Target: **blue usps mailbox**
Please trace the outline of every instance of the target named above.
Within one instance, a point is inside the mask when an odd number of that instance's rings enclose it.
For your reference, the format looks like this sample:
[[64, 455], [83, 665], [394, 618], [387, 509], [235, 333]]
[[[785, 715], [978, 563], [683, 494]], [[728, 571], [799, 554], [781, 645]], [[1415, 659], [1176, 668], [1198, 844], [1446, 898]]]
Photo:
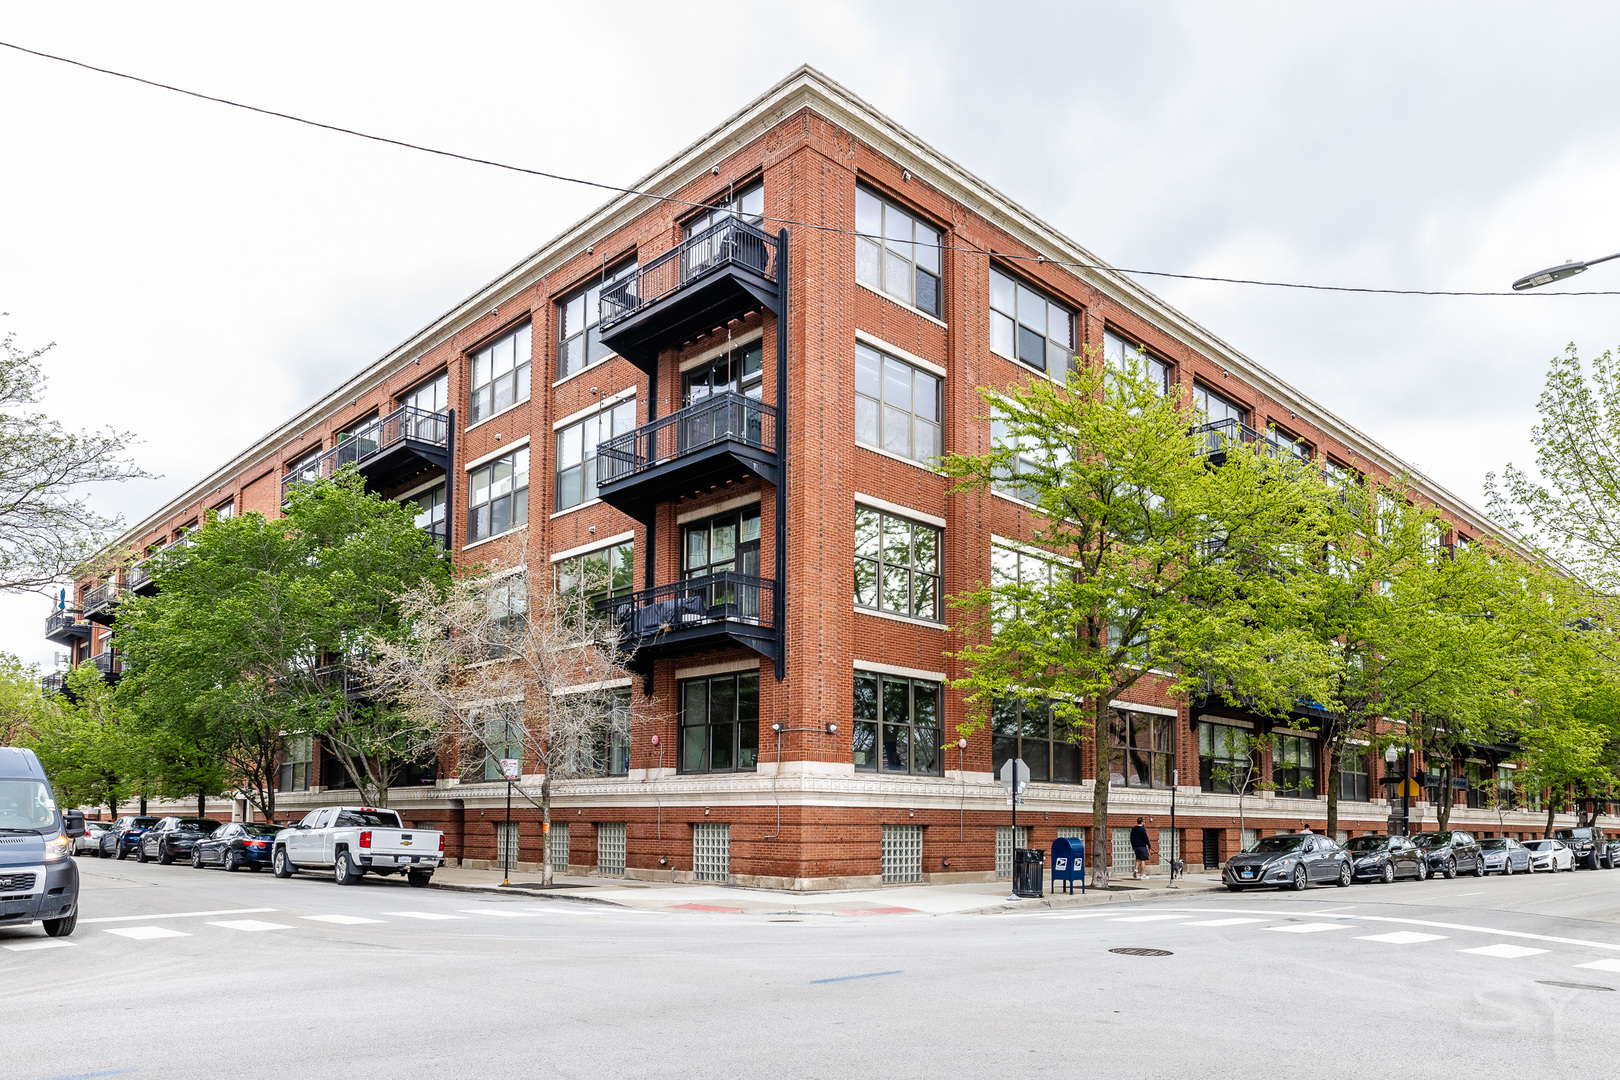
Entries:
[[1085, 881], [1085, 848], [1083, 840], [1060, 837], [1054, 840], [1052, 848], [1052, 892], [1057, 894], [1059, 881], [1065, 883], [1064, 891], [1072, 894], [1074, 881], [1080, 882], [1082, 894], [1086, 892]]

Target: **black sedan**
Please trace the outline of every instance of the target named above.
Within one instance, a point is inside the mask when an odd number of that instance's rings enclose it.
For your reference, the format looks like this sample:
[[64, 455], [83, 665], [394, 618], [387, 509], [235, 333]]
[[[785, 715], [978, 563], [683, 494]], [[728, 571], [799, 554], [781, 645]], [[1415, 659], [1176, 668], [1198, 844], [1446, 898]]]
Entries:
[[1349, 887], [1354, 873], [1350, 854], [1324, 835], [1306, 834], [1280, 834], [1261, 838], [1243, 852], [1228, 860], [1223, 870], [1222, 881], [1230, 891], [1239, 892], [1252, 886], [1304, 889], [1310, 884], [1331, 882], [1341, 887]]
[[1427, 857], [1429, 873], [1453, 879], [1460, 873], [1472, 872], [1475, 876], [1483, 877], [1486, 870], [1486, 862], [1478, 841], [1468, 833], [1459, 831], [1445, 831], [1430, 833], [1420, 833], [1411, 838]]
[[1345, 847], [1353, 859], [1353, 875], [1358, 880], [1371, 880], [1389, 883], [1404, 877], [1422, 881], [1428, 877], [1428, 863], [1422, 851], [1410, 840], [1402, 836], [1374, 834], [1356, 837], [1349, 840]]
[[102, 837], [100, 852], [101, 857], [109, 858], [124, 859], [133, 851], [138, 840], [145, 831], [158, 823], [159, 818], [152, 816], [121, 816], [114, 821]]
[[189, 857], [196, 842], [220, 828], [220, 822], [204, 818], [171, 816], [160, 819], [156, 825], [142, 834], [135, 846], [136, 861], [144, 862], [154, 858], [162, 865], [169, 865], [178, 857]]
[[270, 865], [273, 840], [282, 827], [268, 824], [235, 822], [224, 825], [208, 835], [196, 841], [192, 849], [192, 867], [219, 866], [229, 872], [245, 866], [257, 870]]

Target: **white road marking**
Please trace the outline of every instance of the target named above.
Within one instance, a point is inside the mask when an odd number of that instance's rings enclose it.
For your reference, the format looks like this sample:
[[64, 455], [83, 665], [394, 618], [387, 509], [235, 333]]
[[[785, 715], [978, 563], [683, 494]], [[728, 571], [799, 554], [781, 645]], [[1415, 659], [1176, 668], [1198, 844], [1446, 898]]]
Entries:
[[1458, 952], [1500, 958], [1517, 958], [1544, 953], [1548, 950], [1501, 944], [1460, 950]]
[[380, 913], [393, 917], [414, 918], [424, 920], [462, 920], [464, 916], [420, 911], [392, 911]]
[[46, 938], [39, 940], [29, 940], [0, 946], [9, 951], [19, 952], [66, 947], [71, 947], [77, 943], [54, 938]]
[[383, 924], [384, 920], [375, 919], [344, 915], [317, 915], [313, 916], [302, 916], [301, 919], [339, 925]]
[[81, 924], [93, 924], [119, 922], [142, 922], [159, 919], [169, 919], [244, 914], [253, 914], [274, 912], [279, 909], [266, 908], [229, 909], [143, 915], [137, 915], [83, 919], [77, 920]]
[[1405, 931], [1399, 931], [1386, 934], [1358, 937], [1358, 940], [1373, 941], [1394, 944], [1412, 944], [1446, 939], [1444, 935], [1437, 935]]
[[232, 921], [221, 921], [208, 923], [210, 925], [234, 930], [251, 932], [289, 929], [294, 928], [289, 925], [256, 920], [236, 920]]
[[1066, 920], [1075, 919], [1082, 919], [1117, 916], [1117, 911], [1094, 911], [1093, 912], [1054, 914], [1041, 913], [1041, 918]]
[[1248, 918], [1239, 917], [1222, 919], [1200, 921], [1184, 924], [1189, 926], [1212, 927], [1222, 927], [1257, 923], [1265, 921], [1257, 918]]
[[1185, 919], [1188, 916], [1176, 914], [1150, 914], [1117, 918], [1113, 921], [1129, 923], [1139, 923]]
[[490, 907], [482, 909], [460, 909], [464, 914], [485, 915], [513, 918], [532, 917], [539, 917], [543, 912], [524, 910], [509, 910]]
[[1607, 959], [1580, 964], [1576, 967], [1612, 972], [1620, 972], [1620, 960]]
[[1304, 923], [1279, 926], [1267, 927], [1267, 929], [1275, 932], [1298, 933], [1303, 934], [1334, 930], [1344, 928], [1346, 924], [1340, 923]]
[[106, 929], [104, 932], [136, 940], [147, 940], [173, 937], [192, 936], [186, 933], [155, 926], [137, 926], [135, 927]]

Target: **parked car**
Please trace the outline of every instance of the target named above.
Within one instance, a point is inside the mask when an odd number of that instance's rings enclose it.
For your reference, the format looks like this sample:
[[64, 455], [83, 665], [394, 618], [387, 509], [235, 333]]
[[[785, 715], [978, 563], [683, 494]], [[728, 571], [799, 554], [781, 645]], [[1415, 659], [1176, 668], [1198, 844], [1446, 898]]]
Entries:
[[1552, 872], [1563, 870], [1574, 871], [1574, 855], [1572, 850], [1560, 840], [1552, 839], [1529, 840], [1524, 845], [1531, 855], [1532, 871], [1545, 870]]
[[1305, 834], [1280, 834], [1261, 838], [1243, 852], [1228, 860], [1223, 870], [1223, 882], [1230, 891], [1239, 892], [1251, 885], [1303, 890], [1312, 882], [1332, 882], [1343, 888], [1350, 885], [1354, 871], [1351, 855], [1326, 836]]
[[1360, 880], [1374, 880], [1389, 883], [1405, 876], [1420, 881], [1428, 878], [1428, 863], [1421, 850], [1407, 837], [1379, 834], [1353, 837], [1345, 846], [1353, 861], [1353, 878]]
[[281, 828], [273, 824], [234, 822], [225, 825], [196, 841], [192, 849], [192, 867], [219, 866], [229, 872], [245, 866], [255, 870], [270, 866], [274, 840]]
[[310, 812], [300, 823], [280, 831], [274, 840], [273, 867], [277, 878], [291, 877], [302, 867], [331, 868], [335, 880], [342, 885], [356, 884], [365, 873], [388, 875], [404, 873], [412, 887], [425, 887], [443, 858], [443, 835], [435, 830], [404, 827], [397, 813], [390, 810], [365, 807], [323, 807]]
[[123, 816], [116, 819], [104, 835], [101, 850], [102, 857], [124, 859], [133, 851], [140, 836], [149, 828], [156, 825], [160, 819], [154, 816]]
[[1424, 853], [1428, 863], [1429, 873], [1453, 879], [1460, 873], [1470, 872], [1480, 877], [1485, 874], [1485, 861], [1478, 842], [1469, 833], [1457, 831], [1445, 831], [1430, 833], [1420, 833], [1410, 838]]
[[1572, 850], [1577, 867], [1586, 869], [1613, 868], [1615, 863], [1602, 828], [1595, 826], [1563, 828], [1554, 830], [1554, 838], [1562, 841]]
[[74, 856], [89, 853], [100, 855], [102, 838], [108, 830], [110, 823], [98, 821], [87, 821], [85, 823], [85, 833], [74, 840], [73, 851]]
[[1529, 873], [1532, 869], [1531, 853], [1521, 842], [1510, 837], [1486, 838], [1479, 843], [1483, 854], [1487, 873], [1498, 873], [1504, 876], [1510, 876], [1517, 872]]
[[221, 823], [212, 819], [170, 816], [160, 819], [157, 824], [142, 834], [135, 847], [137, 861], [143, 862], [155, 859], [162, 865], [171, 864], [176, 858], [189, 857], [196, 841], [220, 828]]

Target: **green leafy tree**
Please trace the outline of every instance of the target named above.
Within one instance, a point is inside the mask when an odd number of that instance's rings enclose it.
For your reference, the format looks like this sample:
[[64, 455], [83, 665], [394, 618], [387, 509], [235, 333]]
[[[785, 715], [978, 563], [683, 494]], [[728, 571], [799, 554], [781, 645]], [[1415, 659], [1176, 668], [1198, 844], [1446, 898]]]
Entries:
[[[1001, 552], [994, 577], [953, 601], [966, 617], [961, 650], [972, 728], [982, 723], [995, 700], [1045, 697], [1076, 737], [1089, 733], [1095, 772], [1092, 846], [1098, 880], [1107, 880], [1110, 702], [1147, 679], [1186, 695], [1208, 686], [1257, 710], [1283, 712], [1299, 697], [1321, 699], [1328, 647], [1305, 628], [1311, 578], [1295, 571], [1317, 542], [1317, 505], [1331, 495], [1309, 466], [1272, 447], [1193, 430], [1202, 418], [1135, 368], [1120, 371], [1083, 364], [1064, 386], [1041, 378], [984, 397], [994, 413], [996, 444], [987, 455], [949, 455], [942, 464], [959, 489], [985, 498], [996, 487], [1033, 505], [1036, 524], [1026, 543], [1030, 566], [1012, 572]], [[1211, 450], [1225, 457], [1212, 468]]]
[[26, 745], [41, 717], [47, 713], [46, 702], [42, 696], [37, 670], [11, 654], [0, 653], [0, 746]]

